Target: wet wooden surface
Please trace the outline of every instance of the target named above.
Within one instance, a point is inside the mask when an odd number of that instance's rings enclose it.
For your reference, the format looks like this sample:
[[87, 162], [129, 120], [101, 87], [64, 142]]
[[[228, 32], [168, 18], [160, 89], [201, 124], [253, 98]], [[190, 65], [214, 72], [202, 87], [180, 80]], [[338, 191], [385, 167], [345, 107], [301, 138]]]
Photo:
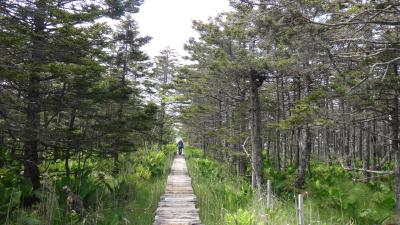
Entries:
[[171, 173], [168, 177], [165, 193], [161, 198], [156, 213], [154, 225], [199, 225], [201, 223], [196, 205], [196, 197], [193, 192], [190, 178], [188, 172], [185, 157], [177, 155], [172, 163]]

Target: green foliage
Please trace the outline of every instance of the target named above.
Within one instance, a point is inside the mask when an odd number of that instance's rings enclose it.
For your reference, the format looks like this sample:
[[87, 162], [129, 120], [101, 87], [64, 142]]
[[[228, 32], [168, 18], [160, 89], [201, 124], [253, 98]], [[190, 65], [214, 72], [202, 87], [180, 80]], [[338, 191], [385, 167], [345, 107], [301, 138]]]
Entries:
[[[227, 172], [227, 168], [214, 160], [206, 158], [202, 158], [202, 152], [200, 149], [189, 147], [185, 147], [185, 153], [189, 159], [188, 164], [189, 172], [193, 180], [193, 185], [198, 201], [202, 223], [207, 224], [214, 225], [224, 224], [227, 220], [223, 219], [227, 216], [230, 218], [229, 221], [233, 221], [236, 219], [246, 224], [245, 222], [248, 215], [247, 211], [237, 211], [241, 208], [246, 208], [250, 203], [253, 197], [253, 192], [249, 184], [239, 177], [235, 177], [231, 174]], [[235, 223], [227, 223], [231, 225]]]
[[194, 159], [194, 162], [198, 171], [199, 171], [200, 175], [204, 177], [221, 178], [221, 174], [220, 169], [215, 161], [214, 161], [207, 159], [202, 159], [196, 158], [198, 159]]
[[147, 169], [150, 173], [150, 176], [162, 176], [165, 171], [166, 156], [164, 152], [160, 151], [152, 151], [148, 152], [144, 151], [140, 151], [138, 154], [138, 158], [140, 163], [137, 163], [137, 165]]
[[[82, 224], [81, 216], [75, 212], [66, 212], [66, 196], [62, 189], [65, 185], [70, 187], [72, 191], [81, 197], [88, 212], [86, 224], [115, 225], [128, 222], [139, 225], [152, 223], [159, 198], [163, 191], [170, 164], [176, 148], [171, 145], [166, 147], [164, 151], [148, 150], [142, 149], [137, 152], [121, 156], [121, 169], [118, 175], [111, 173], [114, 164], [108, 160], [87, 160], [83, 169], [76, 160], [71, 160], [71, 172], [77, 176], [66, 177], [58, 171], [63, 170], [63, 162], [53, 163], [48, 166], [48, 170], [45, 174], [48, 178], [41, 189], [33, 191], [29, 182], [25, 182], [17, 177], [13, 176], [13, 172], [3, 168], [0, 171], [0, 223], [4, 223], [7, 217], [10, 224], [43, 224], [62, 225], [67, 221], [71, 224]], [[35, 196], [39, 199], [38, 203], [29, 208], [21, 208], [23, 198]]]
[[254, 214], [246, 210], [240, 209], [239, 209], [234, 213], [227, 213], [225, 216], [225, 220], [224, 224], [227, 225], [250, 225], [255, 224], [254, 221], [255, 221]]
[[[270, 161], [264, 161], [264, 177], [272, 180], [274, 192], [281, 200], [274, 203], [275, 207], [273, 210], [268, 210], [259, 202], [254, 199], [255, 195], [247, 181], [228, 173], [228, 168], [216, 161], [209, 158], [204, 158], [201, 149], [187, 147], [185, 152], [189, 160], [189, 171], [193, 179], [193, 187], [198, 198], [202, 222], [208, 224], [258, 224], [259, 221], [263, 221], [261, 224], [283, 224], [293, 224], [297, 222], [296, 217], [294, 193], [300, 191], [293, 188], [293, 183], [296, 177], [296, 168], [292, 166], [283, 171], [278, 172], [272, 168]], [[336, 164], [330, 166], [320, 162], [312, 161], [311, 168], [312, 173], [307, 174], [309, 182], [306, 186], [305, 190], [301, 190], [305, 196], [304, 208], [306, 221], [319, 221], [323, 224], [344, 224], [348, 223], [359, 224], [379, 224], [388, 219], [394, 214], [395, 202], [393, 188], [385, 179], [368, 183], [354, 182], [353, 178], [357, 178], [357, 174], [344, 170], [340, 165]], [[262, 219], [266, 213], [268, 218]]]
[[[320, 162], [312, 161], [311, 169], [312, 173], [308, 175], [309, 183], [302, 192], [306, 193], [305, 203], [314, 213], [320, 210], [320, 219], [325, 220], [330, 219], [340, 222], [352, 220], [357, 224], [371, 224], [380, 223], [386, 218], [392, 215], [395, 209], [395, 196], [392, 188], [387, 181], [378, 181], [366, 183], [352, 181], [358, 177], [348, 171], [344, 170], [340, 165], [336, 164], [330, 166]], [[279, 172], [273, 169], [268, 162], [264, 164], [264, 176], [272, 180], [274, 189], [279, 196], [286, 201], [294, 201], [293, 193], [297, 191], [293, 187], [293, 183], [296, 177], [296, 167], [290, 167], [283, 171]], [[285, 206], [273, 214], [273, 217], [280, 210], [285, 210], [290, 211], [290, 204], [289, 207]], [[330, 209], [330, 213], [324, 213], [322, 209]]]
[[196, 159], [196, 160], [201, 158], [203, 156], [203, 152], [202, 150], [198, 148], [195, 148], [188, 146], [184, 148], [186, 149], [185, 150], [188, 158], [191, 158], [192, 157]]
[[380, 223], [387, 217], [393, 214], [395, 209], [395, 203], [394, 192], [386, 182], [378, 181], [367, 183], [368, 184], [353, 181], [353, 175], [349, 172], [344, 170], [338, 165], [330, 166], [320, 163], [313, 165], [313, 175], [310, 177], [311, 181], [307, 188], [313, 201], [323, 208], [330, 208], [343, 211], [345, 215], [354, 219], [359, 224], [369, 224]]
[[34, 195], [33, 189], [30, 183], [26, 180], [21, 178], [14, 175], [15, 172], [14, 169], [0, 168], [0, 223], [4, 222], [4, 219], [11, 216], [14, 210], [19, 208], [23, 200], [30, 197]]

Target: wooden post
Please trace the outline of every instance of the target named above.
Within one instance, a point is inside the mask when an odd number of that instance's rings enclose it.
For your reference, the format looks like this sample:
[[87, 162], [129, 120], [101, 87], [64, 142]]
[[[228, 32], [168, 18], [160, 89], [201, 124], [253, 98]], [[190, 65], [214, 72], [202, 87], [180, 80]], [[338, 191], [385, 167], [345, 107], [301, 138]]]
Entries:
[[297, 206], [298, 214], [298, 225], [305, 225], [304, 220], [304, 215], [303, 200], [303, 196], [302, 194], [298, 194], [298, 208]]
[[272, 196], [271, 181], [272, 180], [267, 180], [267, 208], [270, 209], [272, 208], [272, 204], [271, 200]]

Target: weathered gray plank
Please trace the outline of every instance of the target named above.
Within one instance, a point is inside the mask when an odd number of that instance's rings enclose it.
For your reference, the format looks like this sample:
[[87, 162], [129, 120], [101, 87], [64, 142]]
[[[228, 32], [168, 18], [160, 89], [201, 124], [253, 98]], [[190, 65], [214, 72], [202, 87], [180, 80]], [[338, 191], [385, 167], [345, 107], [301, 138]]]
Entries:
[[185, 159], [183, 156], [176, 156], [172, 165], [171, 173], [168, 177], [165, 193], [161, 198], [157, 208], [154, 225], [201, 225], [201, 223], [198, 212], [199, 211], [196, 207], [196, 197], [193, 192], [193, 189], [191, 185], [191, 179], [189, 176]]

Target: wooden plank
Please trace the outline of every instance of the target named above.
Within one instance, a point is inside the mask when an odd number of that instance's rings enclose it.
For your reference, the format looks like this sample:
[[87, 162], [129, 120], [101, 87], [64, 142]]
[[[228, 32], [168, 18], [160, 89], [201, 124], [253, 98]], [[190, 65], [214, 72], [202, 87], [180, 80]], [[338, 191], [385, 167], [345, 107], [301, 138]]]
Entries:
[[161, 198], [157, 208], [154, 225], [201, 225], [201, 223], [198, 212], [199, 211], [196, 207], [196, 196], [194, 195], [190, 177], [189, 176], [185, 159], [183, 156], [176, 156], [172, 165], [171, 173], [168, 177], [165, 193]]

